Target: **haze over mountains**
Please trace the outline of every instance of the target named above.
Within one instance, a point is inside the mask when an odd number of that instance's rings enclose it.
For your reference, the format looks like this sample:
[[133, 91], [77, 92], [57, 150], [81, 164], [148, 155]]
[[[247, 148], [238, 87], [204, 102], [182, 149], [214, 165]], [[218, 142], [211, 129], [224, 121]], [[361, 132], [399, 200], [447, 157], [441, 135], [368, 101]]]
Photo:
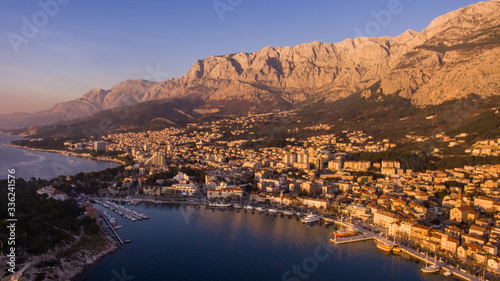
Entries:
[[[365, 97], [372, 94], [367, 88], [379, 82], [379, 92], [385, 95], [397, 95], [420, 107], [439, 104], [445, 101], [462, 98], [474, 94], [484, 97], [500, 94], [500, 16], [500, 1], [492, 0], [472, 5], [436, 18], [429, 26], [420, 33], [409, 30], [395, 38], [388, 37], [347, 39], [336, 44], [314, 42], [293, 47], [268, 47], [253, 53], [242, 53], [210, 57], [197, 61], [183, 77], [171, 79], [158, 83], [142, 80], [128, 80], [120, 83], [109, 90], [93, 89], [81, 98], [56, 105], [50, 109], [31, 114], [19, 113], [0, 116], [1, 126], [20, 127], [45, 125], [77, 118], [84, 118], [108, 109], [161, 100], [167, 106], [159, 110], [174, 111], [178, 102], [168, 103], [171, 99], [197, 100], [182, 109], [176, 118], [183, 116], [187, 118], [220, 111], [227, 107], [238, 106], [244, 103], [248, 112], [296, 108], [319, 101], [332, 102], [359, 93]], [[168, 118], [167, 114], [160, 112], [157, 117]]]

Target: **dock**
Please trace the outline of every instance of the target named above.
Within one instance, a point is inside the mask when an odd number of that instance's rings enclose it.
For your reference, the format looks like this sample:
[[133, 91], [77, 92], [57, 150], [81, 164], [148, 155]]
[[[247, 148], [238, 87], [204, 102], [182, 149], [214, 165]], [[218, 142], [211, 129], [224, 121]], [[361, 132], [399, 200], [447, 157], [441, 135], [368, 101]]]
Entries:
[[[371, 240], [383, 240], [371, 231], [364, 230], [365, 233], [361, 232], [360, 228], [356, 227], [356, 229], [360, 234], [354, 236], [338, 238], [334, 239], [330, 239], [330, 241], [337, 245], [338, 244], [343, 244], [359, 242]], [[437, 265], [440, 266], [443, 271], [449, 271], [455, 276], [465, 280], [472, 281], [480, 280], [480, 279], [460, 270], [456, 268], [452, 268], [439, 262], [437, 262]], [[434, 261], [426, 258], [416, 251], [408, 248], [403, 247], [399, 247], [401, 251], [410, 256], [433, 265]], [[337, 221], [335, 223], [348, 227], [353, 227], [353, 226]]]
[[109, 222], [107, 218], [102, 212], [103, 211], [98, 210], [99, 213], [108, 226], [115, 236], [119, 242], [120, 244], [124, 244], [124, 243], [117, 233], [114, 229], [110, 222]]

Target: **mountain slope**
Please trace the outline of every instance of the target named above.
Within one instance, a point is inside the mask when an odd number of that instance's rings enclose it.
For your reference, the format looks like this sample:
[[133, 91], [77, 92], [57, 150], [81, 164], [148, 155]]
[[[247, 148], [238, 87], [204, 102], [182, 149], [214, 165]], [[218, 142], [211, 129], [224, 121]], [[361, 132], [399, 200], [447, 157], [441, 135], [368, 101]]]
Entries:
[[420, 33], [410, 30], [394, 38], [389, 37], [348, 39], [335, 44], [316, 42], [290, 47], [268, 47], [253, 53], [240, 53], [221, 56], [213, 56], [197, 61], [183, 77], [171, 79], [158, 83], [139, 80], [129, 80], [121, 83], [109, 90], [94, 89], [79, 99], [57, 105], [52, 109], [31, 115], [11, 115], [19, 121], [11, 120], [8, 124], [26, 125], [31, 123], [48, 124], [56, 120], [65, 120], [87, 116], [105, 109], [176, 98], [198, 100], [193, 112], [199, 114], [225, 113], [229, 114], [297, 108], [319, 102], [330, 103], [357, 93], [366, 98], [373, 94], [369, 87], [379, 83], [379, 92], [385, 95], [396, 95], [409, 101], [415, 106], [420, 107], [439, 104], [451, 100], [463, 98], [473, 94], [483, 97], [498, 95], [500, 91], [500, 16], [500, 1], [492, 0], [474, 4], [439, 17]]
[[419, 105], [437, 104], [450, 99], [461, 98], [473, 93], [485, 96], [497, 94], [500, 88], [499, 83], [500, 63], [498, 59], [499, 51], [500, 1], [489, 1], [478, 3], [447, 14], [436, 19], [420, 33], [409, 30], [398, 37], [364, 38], [349, 39], [335, 44], [315, 42], [294, 47], [267, 47], [254, 53], [240, 53], [223, 56], [211, 57], [196, 62], [183, 78], [168, 80], [158, 84], [145, 93], [144, 101], [164, 98], [196, 95], [208, 100], [225, 100], [234, 98], [265, 102], [278, 94], [284, 100], [289, 102], [312, 101], [323, 98], [330, 102], [348, 96], [380, 80], [385, 93], [390, 94], [397, 93]]
[[37, 112], [31, 114], [25, 113], [19, 113], [0, 115], [0, 120], [3, 128], [7, 128], [7, 124], [10, 128], [30, 126], [38, 126], [85, 117], [99, 112], [103, 110], [124, 106], [130, 106], [142, 101], [144, 93], [150, 88], [156, 84], [156, 82], [141, 80], [126, 80], [116, 85], [112, 88], [108, 90], [98, 89], [93, 89], [80, 98], [57, 104], [50, 109]]

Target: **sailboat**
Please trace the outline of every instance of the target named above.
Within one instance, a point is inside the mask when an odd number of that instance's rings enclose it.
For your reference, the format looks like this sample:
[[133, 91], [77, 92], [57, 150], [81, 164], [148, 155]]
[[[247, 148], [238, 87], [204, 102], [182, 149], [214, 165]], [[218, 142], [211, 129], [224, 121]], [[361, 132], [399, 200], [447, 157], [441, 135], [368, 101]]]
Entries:
[[393, 247], [393, 245], [388, 244], [387, 239], [387, 231], [386, 233], [386, 237], [385, 242], [384, 242], [379, 239], [375, 239], [376, 245], [377, 248], [382, 251], [388, 253], [392, 251]]
[[435, 260], [433, 265], [427, 266], [427, 257], [426, 260], [426, 267], [424, 268], [422, 268], [422, 272], [425, 273], [435, 273], [439, 271], [441, 267], [437, 266], [437, 257], [435, 254]]

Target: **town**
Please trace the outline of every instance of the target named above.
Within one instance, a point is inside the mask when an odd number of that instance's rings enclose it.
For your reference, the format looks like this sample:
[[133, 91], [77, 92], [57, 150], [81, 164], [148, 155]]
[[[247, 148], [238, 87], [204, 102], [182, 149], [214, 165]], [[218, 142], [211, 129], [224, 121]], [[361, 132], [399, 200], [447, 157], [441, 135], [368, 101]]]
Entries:
[[[294, 112], [282, 112], [277, 115], [263, 114], [188, 125], [185, 129], [169, 128], [159, 131], [116, 133], [79, 142], [69, 141], [64, 144], [68, 151], [86, 150], [122, 152], [136, 163], [123, 168], [117, 179], [105, 182], [106, 187], [101, 187], [96, 194], [102, 198], [135, 198], [157, 202], [176, 202], [204, 204], [233, 203], [237, 206], [264, 206], [281, 210], [301, 210], [303, 214], [314, 212], [325, 217], [344, 218], [380, 233], [400, 244], [419, 252], [434, 255], [447, 264], [478, 275], [486, 269], [492, 274], [500, 274], [500, 258], [497, 253], [500, 242], [500, 196], [499, 181], [500, 165], [476, 165], [450, 169], [417, 171], [404, 166], [400, 161], [383, 159], [378, 162], [352, 159], [352, 153], [377, 153], [391, 150], [397, 145], [388, 139], [377, 140], [361, 131], [343, 131], [341, 135], [325, 132], [332, 128], [328, 125], [320, 125], [303, 129], [313, 132], [308, 138], [290, 137], [276, 146], [264, 145], [271, 137], [259, 131], [258, 124], [292, 116]], [[287, 125], [286, 132], [294, 134], [298, 129]], [[443, 140], [452, 143], [455, 139], [440, 135]], [[466, 153], [478, 150], [471, 147]], [[494, 140], [484, 144], [496, 144]]]

